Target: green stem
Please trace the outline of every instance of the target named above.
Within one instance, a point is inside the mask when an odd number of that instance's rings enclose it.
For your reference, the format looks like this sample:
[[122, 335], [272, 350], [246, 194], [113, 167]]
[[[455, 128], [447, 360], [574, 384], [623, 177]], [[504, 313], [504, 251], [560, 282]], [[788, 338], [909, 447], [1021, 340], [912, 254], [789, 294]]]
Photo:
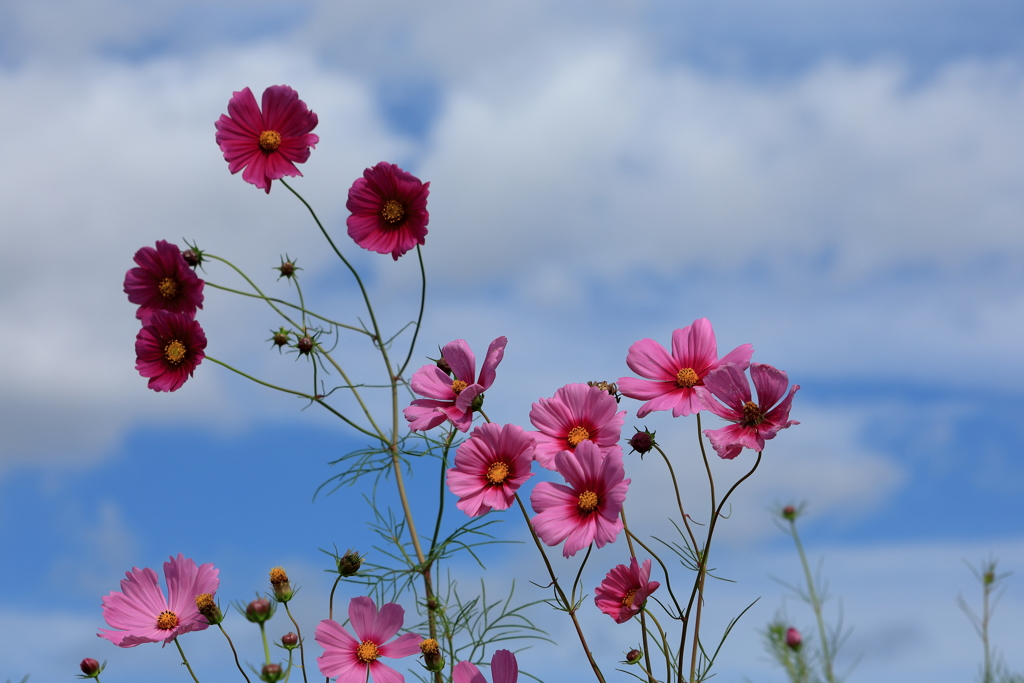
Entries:
[[[288, 654], [288, 667], [284, 681], [284, 683], [288, 683], [292, 669], [293, 665], [293, 650], [289, 649]], [[303, 675], [305, 681], [305, 668], [303, 665]]]
[[219, 622], [218, 626], [225, 637], [226, 638], [233, 653], [236, 665], [245, 680], [249, 683], [251, 683], [243, 668], [241, 667], [237, 652], [232, 641], [224, 628]]
[[266, 634], [265, 623], [261, 621], [259, 623], [265, 656], [265, 663], [270, 665], [271, 661], [268, 640]]
[[[259, 294], [255, 294], [238, 290], [217, 284], [207, 280], [205, 283], [207, 286], [231, 293], [251, 298], [254, 298], [283, 305], [300, 311], [309, 316], [323, 321], [333, 326], [366, 335], [367, 336], [373, 336], [367, 330], [335, 321], [311, 311], [305, 309], [300, 306], [284, 300]], [[289, 323], [293, 323], [287, 316], [283, 316]]]
[[338, 577], [335, 581], [330, 592], [329, 601], [329, 619], [333, 621], [333, 601], [336, 589], [342, 578], [340, 573]]
[[[653, 613], [649, 613], [651, 618], [657, 627], [662, 639], [662, 648], [666, 663], [666, 683], [670, 683], [671, 675], [671, 652], [669, 648], [666, 633]], [[641, 613], [647, 613], [646, 608]]]
[[[642, 638], [644, 654], [646, 661], [646, 672], [648, 675], [651, 683], [656, 683], [651, 670], [651, 665], [649, 647], [647, 635], [647, 628], [645, 616], [645, 611], [641, 605], [640, 613], [640, 617], [642, 633]], [[631, 558], [635, 560], [636, 556], [635, 551], [629, 530], [623, 505], [620, 511], [620, 517], [623, 523], [623, 527], [630, 553]]]
[[674, 469], [668, 457], [658, 445], [654, 444], [655, 448], [663, 458], [669, 470], [672, 479], [673, 487], [676, 496], [678, 508], [684, 525], [687, 531], [694, 549], [698, 547], [695, 537], [689, 524], [689, 520], [684, 510], [681, 500], [681, 496]]
[[[284, 603], [287, 615], [295, 627], [297, 636], [299, 641], [300, 657], [304, 683], [307, 683], [305, 662], [304, 657], [304, 646], [300, 628], [297, 622], [291, 613], [288, 603]], [[289, 649], [289, 677], [290, 675], [290, 671], [292, 655], [293, 650]]]
[[426, 275], [420, 246], [418, 244], [416, 248], [421, 274], [421, 292], [419, 312], [414, 330], [413, 337], [411, 341], [408, 354], [399, 371], [397, 376], [402, 376], [412, 357], [420, 328], [425, 306], [426, 280]]
[[817, 593], [811, 571], [795, 523], [795, 519], [790, 519], [790, 530], [800, 558], [808, 588], [808, 596], [815, 614], [819, 631], [819, 636], [821, 640], [822, 660], [827, 680], [831, 683], [836, 683], [833, 671], [832, 654], [829, 649], [829, 643], [825, 626], [820, 599]]
[[199, 679], [197, 678], [190, 665], [181, 647], [177, 637], [175, 637], [174, 642], [178, 650], [184, 664], [187, 668], [195, 683], [199, 683]]

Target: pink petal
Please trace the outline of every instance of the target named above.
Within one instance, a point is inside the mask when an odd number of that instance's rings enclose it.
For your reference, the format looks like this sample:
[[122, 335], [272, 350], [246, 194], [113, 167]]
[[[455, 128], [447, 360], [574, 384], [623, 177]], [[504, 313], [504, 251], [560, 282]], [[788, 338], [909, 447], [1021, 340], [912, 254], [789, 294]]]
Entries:
[[670, 381], [674, 382], [679, 368], [676, 362], [663, 347], [652, 339], [643, 339], [634, 343], [630, 348], [627, 355], [626, 363], [633, 371], [642, 377], [655, 380]]
[[493, 683], [517, 683], [518, 679], [518, 665], [514, 654], [508, 650], [501, 649], [496, 651], [492, 657], [491, 664], [491, 670]]
[[351, 599], [348, 611], [351, 625], [359, 641], [370, 640], [379, 645], [384, 641], [371, 638], [374, 630], [374, 625], [377, 615], [377, 610], [375, 604], [369, 596], [359, 596]]
[[480, 372], [478, 383], [482, 386], [484, 391], [491, 387], [495, 379], [495, 370], [497, 366], [503, 358], [505, 348], [507, 344], [507, 337], [501, 336], [492, 341], [488, 348], [487, 353]]
[[678, 368], [692, 368], [699, 376], [705, 373], [718, 362], [717, 351], [717, 342], [710, 322], [705, 317], [694, 321], [690, 326], [674, 331], [672, 337], [672, 354]]
[[754, 350], [753, 346], [748, 343], [739, 346], [718, 361], [719, 365], [728, 363], [732, 363], [737, 365], [744, 370], [748, 368], [750, 363], [750, 359]]
[[[708, 373], [704, 378], [704, 386], [726, 405], [736, 410], [742, 410], [744, 404], [751, 400], [751, 395], [749, 383], [742, 369], [734, 364], [724, 364]], [[709, 406], [712, 411], [717, 413], [714, 409]]]
[[379, 660], [374, 660], [369, 666], [371, 676], [374, 683], [404, 683], [404, 676]]
[[756, 363], [750, 365], [750, 375], [757, 393], [759, 407], [766, 412], [780, 400], [789, 385], [787, 374], [769, 365]]
[[476, 666], [470, 662], [466, 661], [462, 661], [455, 665], [453, 672], [453, 683], [487, 683], [486, 679]]
[[392, 638], [400, 629], [404, 620], [404, 609], [396, 603], [386, 603], [380, 609], [375, 618], [370, 632], [363, 635], [363, 639], [368, 639], [380, 646]]
[[474, 384], [476, 379], [475, 372], [475, 356], [465, 340], [459, 339], [448, 343], [442, 348], [442, 355], [451, 368], [454, 376], [468, 385]]
[[[395, 659], [412, 655], [420, 652], [420, 645], [424, 637], [414, 633], [406, 633], [393, 641], [380, 647], [380, 652], [382, 656]], [[381, 609], [382, 613], [388, 605]]]

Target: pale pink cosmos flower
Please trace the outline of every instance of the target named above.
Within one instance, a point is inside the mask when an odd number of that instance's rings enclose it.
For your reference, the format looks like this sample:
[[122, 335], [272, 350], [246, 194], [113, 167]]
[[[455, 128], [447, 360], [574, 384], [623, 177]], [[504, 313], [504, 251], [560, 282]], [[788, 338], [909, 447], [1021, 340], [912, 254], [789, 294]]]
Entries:
[[242, 179], [269, 193], [272, 180], [303, 175], [294, 164], [307, 162], [312, 147], [319, 142], [319, 136], [310, 132], [318, 125], [318, 118], [298, 96], [296, 91], [285, 85], [269, 86], [262, 94], [262, 113], [249, 87], [234, 93], [228, 104], [228, 115], [221, 115], [216, 124], [216, 139], [232, 174], [243, 171]]
[[450, 342], [442, 348], [442, 357], [453, 371], [454, 379], [435, 365], [425, 365], [415, 372], [411, 380], [411, 385], [414, 392], [428, 398], [413, 400], [403, 413], [413, 431], [427, 431], [449, 419], [460, 431], [467, 432], [471, 425], [474, 401], [491, 387], [495, 379], [495, 369], [502, 359], [507, 341], [506, 337], [502, 336], [491, 342], [480, 372], [477, 378], [475, 356], [466, 341], [461, 339]]
[[563, 556], [567, 558], [594, 542], [599, 548], [615, 540], [623, 525], [619, 517], [631, 479], [624, 479], [623, 455], [620, 446], [603, 449], [593, 441], [583, 441], [572, 451], [564, 450], [555, 455], [554, 462], [557, 470], [565, 479], [568, 485], [541, 482], [536, 485], [531, 495], [531, 504], [537, 515], [531, 520], [539, 537], [551, 547], [565, 540]]
[[617, 447], [626, 411], [616, 412], [618, 403], [607, 391], [585, 384], [569, 384], [558, 389], [553, 398], [543, 398], [533, 404], [530, 413], [530, 421], [540, 431], [534, 434], [537, 445], [534, 457], [540, 465], [548, 469], [556, 469], [554, 462], [555, 455], [562, 450], [574, 451], [583, 441], [590, 441], [606, 451]]
[[387, 641], [397, 634], [404, 621], [404, 609], [396, 603], [388, 603], [382, 606], [379, 613], [371, 597], [361, 596], [350, 600], [349, 611], [350, 624], [356, 635], [354, 639], [343, 626], [332, 620], [323, 620], [316, 628], [315, 639], [326, 651], [316, 659], [322, 676], [337, 678], [338, 683], [365, 683], [371, 675], [375, 683], [404, 683], [403, 675], [379, 661], [379, 657], [400, 658], [419, 653], [420, 636], [409, 632], [389, 643]]
[[519, 487], [532, 476], [530, 469], [533, 459], [534, 439], [520, 427], [513, 424], [499, 425], [488, 423], [475, 428], [470, 438], [458, 447], [455, 457], [455, 466], [447, 471], [447, 484], [452, 493], [460, 497], [455, 506], [471, 517], [481, 515], [493, 509], [502, 510], [509, 508]]
[[623, 395], [634, 399], [648, 401], [637, 411], [637, 417], [643, 418], [651, 412], [672, 409], [673, 418], [698, 413], [702, 407], [695, 388], [702, 385], [707, 373], [725, 363], [734, 363], [746, 370], [754, 348], [749, 344], [741, 345], [722, 358], [718, 359], [716, 338], [710, 322], [702, 317], [690, 325], [673, 331], [671, 356], [660, 344], [650, 339], [640, 340], [631, 346], [627, 355], [627, 365], [644, 379], [625, 377], [619, 379], [618, 386]]
[[705, 378], [704, 386], [697, 388], [703, 407], [734, 424], [718, 429], [704, 431], [719, 456], [724, 459], [734, 459], [744, 447], [762, 452], [766, 440], [774, 438], [778, 431], [800, 423], [788, 420], [794, 394], [801, 386], [793, 385], [787, 395], [788, 377], [786, 373], [766, 364], [751, 363], [749, 367], [751, 379], [757, 392], [757, 402], [753, 401], [748, 380], [741, 367], [734, 364], [723, 365], [708, 374]]
[[426, 207], [430, 182], [425, 183], [395, 165], [385, 162], [381, 162], [371, 168], [365, 169], [363, 177], [356, 180], [350, 189], [346, 207], [352, 214], [346, 221], [348, 234], [357, 244], [365, 249], [383, 254], [390, 253], [395, 260], [418, 244], [424, 245], [429, 215]]
[[[492, 683], [517, 683], [519, 670], [515, 656], [511, 651], [502, 649], [495, 652], [491, 660]], [[476, 666], [470, 662], [464, 661], [456, 664], [453, 670], [453, 683], [487, 683], [486, 679]]]
[[119, 647], [132, 647], [144, 643], [161, 642], [165, 645], [184, 633], [206, 629], [210, 625], [197, 609], [196, 597], [202, 594], [213, 596], [219, 587], [218, 571], [211, 562], [197, 567], [195, 562], [179, 553], [177, 558], [171, 557], [163, 566], [167, 587], [166, 598], [159, 586], [157, 573], [151, 569], [134, 567], [120, 583], [122, 592], [112, 592], [102, 599], [104, 620], [116, 630], [100, 629], [97, 635], [107, 639]]
[[595, 591], [595, 603], [600, 610], [610, 616], [619, 624], [626, 622], [639, 612], [645, 601], [661, 584], [656, 581], [650, 581], [651, 560], [646, 560], [639, 566], [635, 557], [630, 559], [629, 566], [620, 564], [613, 568]]

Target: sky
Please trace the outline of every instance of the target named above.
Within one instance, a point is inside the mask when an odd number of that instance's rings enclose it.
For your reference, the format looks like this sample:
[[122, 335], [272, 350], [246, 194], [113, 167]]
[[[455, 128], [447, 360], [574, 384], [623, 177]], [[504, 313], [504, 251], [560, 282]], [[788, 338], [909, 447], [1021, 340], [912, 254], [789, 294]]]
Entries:
[[[283, 564], [302, 588], [294, 610], [308, 637], [324, 614], [331, 561], [320, 549], [371, 548], [363, 486], [313, 497], [319, 485], [340, 471], [328, 463], [366, 443], [333, 417], [204, 362], [180, 392], [156, 395], [133, 368], [137, 319], [121, 288], [134, 251], [161, 239], [192, 242], [235, 263], [278, 297], [294, 294], [272, 269], [284, 254], [297, 259], [310, 307], [349, 322], [364, 316], [357, 290], [295, 198], [276, 183], [269, 196], [228, 172], [212, 128], [235, 90], [289, 84], [319, 117], [319, 142], [295, 183], [367, 281], [385, 328], [396, 331], [417, 314], [419, 275], [416, 261], [361, 252], [344, 234], [346, 190], [365, 168], [385, 159], [430, 182], [427, 309], [412, 368], [452, 339], [466, 339], [479, 355], [499, 335], [510, 340], [486, 409], [493, 420], [528, 426], [530, 404], [567, 383], [625, 377], [628, 346], [647, 337], [667, 345], [673, 331], [705, 316], [713, 322], [722, 353], [744, 343], [800, 386], [790, 417], [801, 422], [770, 443], [756, 476], [738, 490], [712, 562], [736, 584], [715, 584], [708, 596], [709, 634], [759, 597], [722, 648], [719, 681], [783, 681], [763, 651], [759, 631], [778, 614], [808, 632], [814, 617], [775, 580], [798, 581], [799, 561], [771, 513], [780, 504], [805, 502], [804, 543], [832, 593], [825, 616], [853, 628], [838, 660], [851, 681], [971, 680], [982, 649], [956, 598], [978, 605], [981, 593], [967, 566], [994, 557], [1011, 576], [992, 623], [994, 644], [1020, 672], [1024, 605], [1024, 466], [1016, 456], [1024, 379], [1024, 116], [1024, 6], [998, 0], [627, 2], [265, 2], [11, 0], [0, 4], [0, 208], [0, 316], [9, 326], [0, 344], [0, 545], [11, 589], [0, 594], [0, 680], [70, 680], [83, 656], [110, 661], [103, 680], [187, 681], [172, 649], [153, 645], [121, 650], [93, 635], [103, 623], [100, 601], [133, 566], [156, 568], [177, 552], [221, 568], [221, 602], [246, 601], [264, 590], [268, 569]], [[272, 311], [208, 287], [200, 320], [212, 355], [269, 381], [307, 387], [309, 365], [271, 350]], [[686, 498], [703, 510], [704, 481], [691, 418], [635, 417], [639, 403], [625, 399], [625, 434], [648, 425], [677, 462]], [[523, 601], [543, 600], [543, 568], [525, 545], [486, 550], [488, 591], [514, 586]], [[519, 656], [524, 668], [548, 680], [574, 679], [580, 662], [570, 628], [538, 606], [532, 613], [562, 647], [539, 644]], [[627, 455], [632, 526], [663, 531], [664, 469]], [[182, 638], [201, 680], [233, 675], [221, 637], [211, 631]], [[636, 639], [589, 606], [594, 648], [614, 664]], [[348, 337], [344, 357], [363, 382], [380, 381], [371, 349]], [[584, 576], [595, 586], [623, 552], [621, 541], [594, 554]], [[252, 663], [261, 658], [254, 628], [235, 617], [227, 624]], [[413, 503], [429, 512], [439, 473], [416, 471]], [[747, 451], [735, 461], [714, 463], [717, 481], [734, 480], [753, 463]], [[477, 590], [479, 569], [462, 563], [449, 568], [466, 596]], [[527, 541], [521, 520], [501, 518], [503, 538]], [[231, 272], [210, 265], [202, 278], [235, 287]]]

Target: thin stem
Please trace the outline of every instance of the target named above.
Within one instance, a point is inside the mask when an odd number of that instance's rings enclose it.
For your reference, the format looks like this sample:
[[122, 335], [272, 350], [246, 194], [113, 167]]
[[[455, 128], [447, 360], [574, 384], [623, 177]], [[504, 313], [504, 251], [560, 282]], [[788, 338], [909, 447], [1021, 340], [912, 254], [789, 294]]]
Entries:
[[666, 587], [679, 615], [679, 618], [685, 625], [686, 621], [686, 616], [683, 612], [672, 590], [670, 575], [664, 563], [657, 554], [630, 531], [626, 529], [627, 536], [634, 540], [655, 559], [661, 567], [666, 579]]
[[333, 621], [333, 602], [334, 596], [336, 589], [342, 578], [340, 573], [338, 577], [335, 581], [330, 592], [329, 599], [329, 619]]
[[270, 665], [271, 661], [268, 640], [266, 634], [265, 623], [261, 621], [259, 623], [265, 656], [265, 663]]
[[[283, 683], [288, 683], [292, 671], [293, 665], [293, 650], [289, 648], [288, 653], [288, 666], [285, 678]], [[305, 680], [305, 669], [303, 665], [303, 674]]]
[[452, 425], [443, 447], [441, 462], [441, 470], [439, 500], [438, 511], [435, 527], [430, 547], [430, 555], [433, 556], [439, 534], [444, 508], [447, 469], [447, 457], [457, 429]]
[[[829, 645], [820, 600], [816, 590], [812, 574], [795, 523], [795, 519], [790, 519], [790, 531], [797, 549], [801, 562], [808, 588], [808, 596], [815, 614], [821, 640], [822, 660], [827, 680], [831, 683], [836, 683], [833, 671], [832, 654], [829, 650]], [[986, 612], [987, 610], [987, 594], [986, 596]], [[987, 641], [986, 643], [986, 655], [987, 653]]]
[[219, 622], [218, 626], [225, 637], [226, 638], [233, 653], [236, 665], [240, 672], [248, 683], [252, 683], [241, 666], [237, 652], [232, 641], [224, 628]]
[[342, 368], [334, 359], [330, 353], [321, 349], [319, 354], [327, 359], [343, 379], [347, 388], [349, 388], [363, 411], [370, 424], [376, 432], [375, 436], [383, 442], [389, 442], [383, 431], [378, 426], [367, 406], [364, 402], [355, 385], [352, 383], [347, 374]]
[[[641, 605], [640, 614], [642, 633], [643, 648], [646, 661], [646, 671], [650, 679], [651, 683], [655, 683], [655, 679], [651, 673], [651, 667], [649, 646], [647, 636], [647, 628], [645, 616], [645, 611]], [[620, 510], [620, 517], [623, 523], [623, 527], [629, 548], [631, 558], [635, 560], [636, 555], [631, 536], [629, 531], [623, 504], [623, 506]]]
[[[204, 285], [231, 293], [251, 298], [255, 298], [289, 307], [298, 310], [311, 317], [316, 318], [336, 327], [345, 329], [369, 336], [373, 334], [362, 328], [338, 322], [303, 308], [297, 305], [282, 299], [263, 295], [250, 293], [220, 285], [207, 280]], [[288, 322], [292, 322], [287, 317], [283, 316]]]
[[[584, 568], [588, 560], [593, 549], [594, 544], [592, 542], [588, 547], [587, 552], [581, 564], [572, 586], [570, 596], [575, 604], [576, 591]], [[583, 599], [582, 592], [581, 593], [581, 600]]]
[[516, 492], [515, 497], [537, 547], [543, 559], [553, 585], [567, 612], [571, 617], [584, 650], [598, 680], [602, 683], [606, 683], [605, 679], [588, 646], [575, 612], [574, 605], [570, 604], [559, 584], [538, 536], [521, 499]]
[[420, 329], [425, 306], [426, 282], [426, 275], [420, 245], [417, 244], [416, 248], [421, 274], [421, 288], [420, 307], [412, 339], [410, 345], [408, 354], [397, 374], [402, 376], [412, 357]]
[[711, 508], [712, 516], [715, 515], [716, 506], [714, 481], [712, 475], [708, 458], [701, 434], [701, 417], [699, 411], [696, 415], [697, 421], [698, 439], [709, 482], [711, 501]]
[[[307, 683], [305, 662], [304, 657], [304, 646], [300, 628], [297, 622], [291, 613], [288, 603], [284, 603], [287, 615], [295, 627], [299, 643], [300, 655], [300, 659], [302, 670], [304, 683]], [[289, 649], [289, 668], [291, 665], [292, 649]], [[289, 669], [289, 676], [290, 674], [290, 667]]]
[[184, 664], [187, 668], [195, 683], [199, 683], [199, 679], [197, 678], [190, 665], [181, 647], [177, 637], [175, 637], [174, 642], [179, 652], [181, 657]]
[[[671, 658], [666, 633], [653, 613], [649, 613], [651, 617], [658, 629], [662, 640], [662, 647], [666, 662], [666, 683], [670, 683], [671, 677]], [[644, 609], [642, 613], [646, 613], [648, 611]]]
[[668, 457], [658, 445], [654, 444], [655, 448], [663, 458], [669, 470], [671, 476], [679, 510], [685, 527], [689, 535], [694, 549], [698, 547], [696, 539], [689, 524], [689, 520], [684, 510], [681, 500], [681, 496], [674, 469]]

